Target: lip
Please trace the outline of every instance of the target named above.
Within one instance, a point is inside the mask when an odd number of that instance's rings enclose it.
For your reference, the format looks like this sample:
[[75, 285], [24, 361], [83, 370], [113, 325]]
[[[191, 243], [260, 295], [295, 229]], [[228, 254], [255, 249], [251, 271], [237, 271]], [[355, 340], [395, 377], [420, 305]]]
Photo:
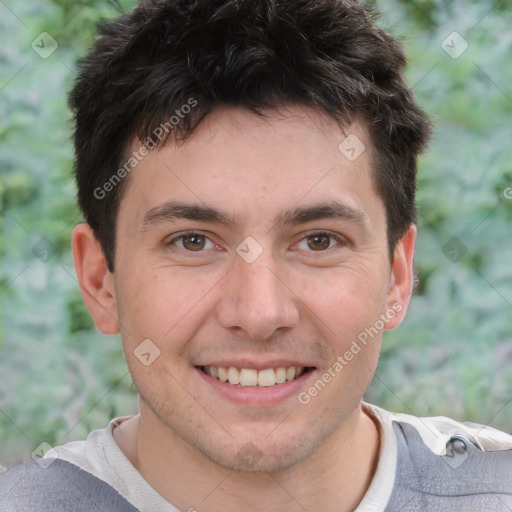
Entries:
[[194, 369], [203, 382], [210, 390], [235, 403], [240, 405], [251, 406], [268, 407], [278, 405], [293, 396], [297, 396], [303, 388], [307, 387], [309, 381], [317, 372], [316, 368], [309, 367], [305, 373], [296, 379], [272, 386], [266, 387], [246, 387], [228, 384], [205, 374], [199, 367], [195, 367]]
[[281, 359], [275, 359], [267, 361], [256, 361], [253, 359], [243, 359], [231, 360], [230, 361], [224, 360], [198, 364], [197, 367], [202, 367], [206, 366], [211, 367], [223, 367], [227, 368], [232, 367], [239, 369], [245, 368], [250, 369], [262, 370], [271, 368], [275, 369], [281, 367], [311, 367], [306, 363], [297, 361], [293, 361]]

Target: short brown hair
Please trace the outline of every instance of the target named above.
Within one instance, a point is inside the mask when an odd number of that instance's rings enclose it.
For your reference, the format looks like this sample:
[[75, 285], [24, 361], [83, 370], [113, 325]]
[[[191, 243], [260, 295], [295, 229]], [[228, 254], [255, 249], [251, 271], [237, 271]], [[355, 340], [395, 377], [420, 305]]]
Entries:
[[[135, 136], [145, 143], [163, 144], [171, 137], [176, 141], [185, 141], [204, 117], [219, 105], [241, 106], [263, 116], [262, 110], [296, 102], [316, 107], [333, 117], [343, 129], [356, 117], [364, 121], [372, 139], [375, 158], [374, 183], [386, 207], [388, 240], [391, 258], [396, 243], [416, 219], [415, 193], [417, 158], [426, 145], [430, 131], [430, 121], [416, 103], [401, 74], [406, 61], [401, 45], [390, 35], [373, 24], [360, 4], [353, 0], [146, 0], [130, 13], [109, 21], [100, 27], [100, 37], [84, 60], [70, 99], [75, 118], [76, 173], [79, 204], [102, 247], [111, 272], [114, 266], [116, 214], [129, 169], [121, 164], [130, 157], [127, 152]], [[175, 125], [168, 120], [179, 113], [184, 105], [190, 105], [194, 103]], [[166, 128], [164, 136], [155, 141], [154, 133], [163, 124]]]

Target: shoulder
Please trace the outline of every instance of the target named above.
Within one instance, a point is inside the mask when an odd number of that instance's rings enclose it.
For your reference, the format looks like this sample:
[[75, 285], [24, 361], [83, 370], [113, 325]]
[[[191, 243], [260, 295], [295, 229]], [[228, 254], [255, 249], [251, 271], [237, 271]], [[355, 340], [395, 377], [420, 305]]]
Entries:
[[[462, 441], [471, 444], [478, 448], [483, 452], [496, 452], [503, 451], [510, 452], [512, 449], [512, 435], [488, 426], [480, 424], [467, 422], [460, 422], [447, 417], [417, 417], [412, 415], [399, 413], [387, 413], [390, 420], [396, 424], [406, 428], [409, 433], [414, 432], [414, 435], [420, 436], [423, 442], [430, 450], [439, 455], [445, 455], [448, 441], [454, 437], [458, 437]], [[407, 426], [414, 427], [412, 432]]]
[[396, 474], [390, 510], [399, 510], [409, 502], [408, 508], [419, 510], [434, 510], [439, 511], [460, 509], [470, 511], [492, 510], [497, 511], [507, 511], [512, 509], [512, 435], [484, 425], [460, 422], [444, 417], [416, 417], [411, 415], [391, 413], [375, 407], [369, 406], [379, 420], [392, 428], [396, 441]]
[[47, 461], [42, 467], [32, 460], [10, 468], [0, 475], [0, 511], [5, 512], [66, 512], [70, 510], [77, 512], [88, 512], [92, 510], [100, 512], [136, 512], [136, 509], [108, 484], [100, 479], [70, 463], [59, 459], [41, 459]]

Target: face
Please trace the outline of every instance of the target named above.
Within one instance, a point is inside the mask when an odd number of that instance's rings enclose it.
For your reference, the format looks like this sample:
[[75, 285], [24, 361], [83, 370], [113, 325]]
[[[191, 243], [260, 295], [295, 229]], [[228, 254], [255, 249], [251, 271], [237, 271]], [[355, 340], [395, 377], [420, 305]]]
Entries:
[[[110, 291], [109, 318], [96, 314], [97, 325], [105, 332], [121, 331], [127, 361], [141, 400], [141, 414], [212, 461], [232, 469], [274, 471], [289, 467], [313, 453], [327, 437], [349, 424], [373, 376], [379, 354], [382, 329], [394, 327], [401, 319], [408, 301], [402, 282], [410, 271], [400, 241], [394, 263], [389, 262], [384, 204], [372, 185], [371, 143], [363, 126], [356, 123], [343, 133], [335, 122], [315, 110], [297, 106], [263, 119], [242, 109], [219, 108], [206, 118], [189, 141], [150, 152], [130, 175], [118, 212], [114, 275], [106, 274], [103, 284]], [[354, 134], [367, 148], [356, 160], [349, 159], [337, 148], [348, 134]]]

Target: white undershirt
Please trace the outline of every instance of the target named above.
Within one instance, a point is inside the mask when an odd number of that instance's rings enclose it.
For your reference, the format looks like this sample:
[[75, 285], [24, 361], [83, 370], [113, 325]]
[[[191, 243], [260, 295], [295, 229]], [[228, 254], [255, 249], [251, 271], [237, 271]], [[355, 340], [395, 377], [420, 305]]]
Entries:
[[[117, 444], [112, 433], [113, 429], [131, 416], [113, 419], [106, 428], [92, 431], [85, 441], [76, 441], [57, 447], [52, 451], [54, 456], [56, 451], [59, 458], [75, 465], [104, 481], [119, 492], [130, 503], [141, 512], [180, 512], [177, 508], [165, 500], [142, 476], [126, 457]], [[383, 512], [392, 493], [395, 477], [397, 454], [396, 440], [391, 421], [393, 415], [384, 410], [364, 402], [363, 406], [367, 413], [374, 418], [379, 428], [380, 440], [380, 449], [376, 472], [369, 488], [360, 504], [354, 512]]]

